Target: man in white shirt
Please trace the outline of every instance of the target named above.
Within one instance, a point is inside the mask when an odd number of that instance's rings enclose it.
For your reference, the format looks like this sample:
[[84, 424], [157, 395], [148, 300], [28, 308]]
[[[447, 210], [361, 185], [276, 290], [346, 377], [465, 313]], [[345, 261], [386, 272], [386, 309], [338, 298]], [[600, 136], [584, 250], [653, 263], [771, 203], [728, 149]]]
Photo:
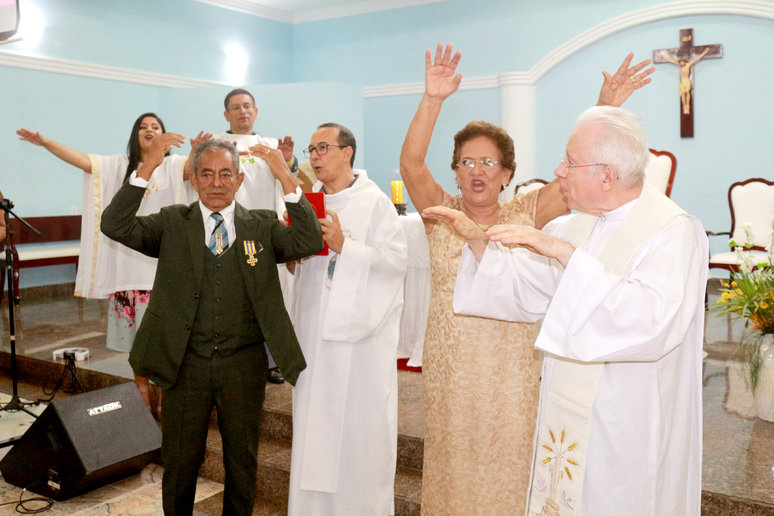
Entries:
[[569, 207], [582, 213], [545, 231], [523, 226], [492, 226], [486, 233], [461, 213], [441, 207], [428, 208], [422, 215], [445, 221], [467, 239], [455, 289], [454, 310], [459, 313], [509, 320], [535, 321], [544, 318], [536, 346], [545, 352], [528, 513], [558, 515], [698, 515], [700, 511], [702, 422], [701, 355], [708, 251], [706, 237], [700, 222], [653, 188], [643, 184], [643, 171], [648, 160], [648, 146], [638, 117], [622, 108], [593, 107], [582, 114], [567, 143], [565, 156], [555, 171]]
[[293, 175], [297, 175], [298, 161], [293, 154], [294, 143], [292, 137], [287, 135], [282, 139], [268, 137], [255, 133], [254, 126], [258, 111], [253, 95], [245, 89], [235, 89], [228, 93], [224, 100], [224, 116], [229, 123], [229, 130], [223, 133], [215, 134], [212, 138], [230, 141], [235, 145], [240, 155], [240, 168], [245, 175], [245, 180], [236, 197], [237, 201], [251, 209], [266, 209], [283, 210], [281, 185], [276, 181], [265, 161], [257, 154], [250, 150], [257, 145], [279, 149]]

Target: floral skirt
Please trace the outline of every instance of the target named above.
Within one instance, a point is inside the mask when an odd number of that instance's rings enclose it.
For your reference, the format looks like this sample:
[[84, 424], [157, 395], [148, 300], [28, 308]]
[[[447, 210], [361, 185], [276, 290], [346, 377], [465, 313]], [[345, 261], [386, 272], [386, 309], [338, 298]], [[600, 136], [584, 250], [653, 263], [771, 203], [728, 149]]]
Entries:
[[127, 352], [131, 351], [135, 336], [149, 301], [150, 291], [142, 290], [129, 290], [114, 293], [109, 296], [108, 307], [107, 348], [117, 351]]

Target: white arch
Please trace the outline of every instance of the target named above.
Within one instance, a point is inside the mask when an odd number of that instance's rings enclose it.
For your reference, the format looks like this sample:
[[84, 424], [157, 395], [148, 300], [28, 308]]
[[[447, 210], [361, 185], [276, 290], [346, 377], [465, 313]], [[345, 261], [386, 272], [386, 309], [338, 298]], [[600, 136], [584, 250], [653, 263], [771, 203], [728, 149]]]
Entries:
[[690, 15], [709, 14], [725, 14], [764, 18], [774, 20], [774, 3], [757, 0], [683, 0], [675, 2], [649, 7], [638, 10], [612, 18], [593, 27], [574, 37], [545, 56], [528, 71], [531, 81], [537, 82], [550, 70], [573, 54], [590, 45], [604, 38], [632, 27], [664, 19]]

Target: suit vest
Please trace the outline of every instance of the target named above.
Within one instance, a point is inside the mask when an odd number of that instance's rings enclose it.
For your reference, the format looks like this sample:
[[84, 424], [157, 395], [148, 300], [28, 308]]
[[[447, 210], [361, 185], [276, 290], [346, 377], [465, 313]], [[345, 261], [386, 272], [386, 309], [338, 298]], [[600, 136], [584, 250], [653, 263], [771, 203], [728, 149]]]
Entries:
[[264, 338], [245, 287], [235, 246], [233, 245], [218, 257], [207, 249], [204, 255], [204, 270], [198, 306], [188, 346], [197, 355], [209, 358], [216, 349], [222, 355], [228, 356], [237, 350], [246, 346], [262, 343]]

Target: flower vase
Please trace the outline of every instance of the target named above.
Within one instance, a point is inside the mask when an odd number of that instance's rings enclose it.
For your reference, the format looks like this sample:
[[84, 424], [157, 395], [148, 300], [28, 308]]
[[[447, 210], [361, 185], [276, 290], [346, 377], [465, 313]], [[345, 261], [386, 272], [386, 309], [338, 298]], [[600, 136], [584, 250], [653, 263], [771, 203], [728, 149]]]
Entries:
[[757, 384], [754, 395], [755, 406], [758, 418], [768, 421], [774, 422], [774, 335], [770, 334], [765, 334], [760, 344], [761, 362]]

